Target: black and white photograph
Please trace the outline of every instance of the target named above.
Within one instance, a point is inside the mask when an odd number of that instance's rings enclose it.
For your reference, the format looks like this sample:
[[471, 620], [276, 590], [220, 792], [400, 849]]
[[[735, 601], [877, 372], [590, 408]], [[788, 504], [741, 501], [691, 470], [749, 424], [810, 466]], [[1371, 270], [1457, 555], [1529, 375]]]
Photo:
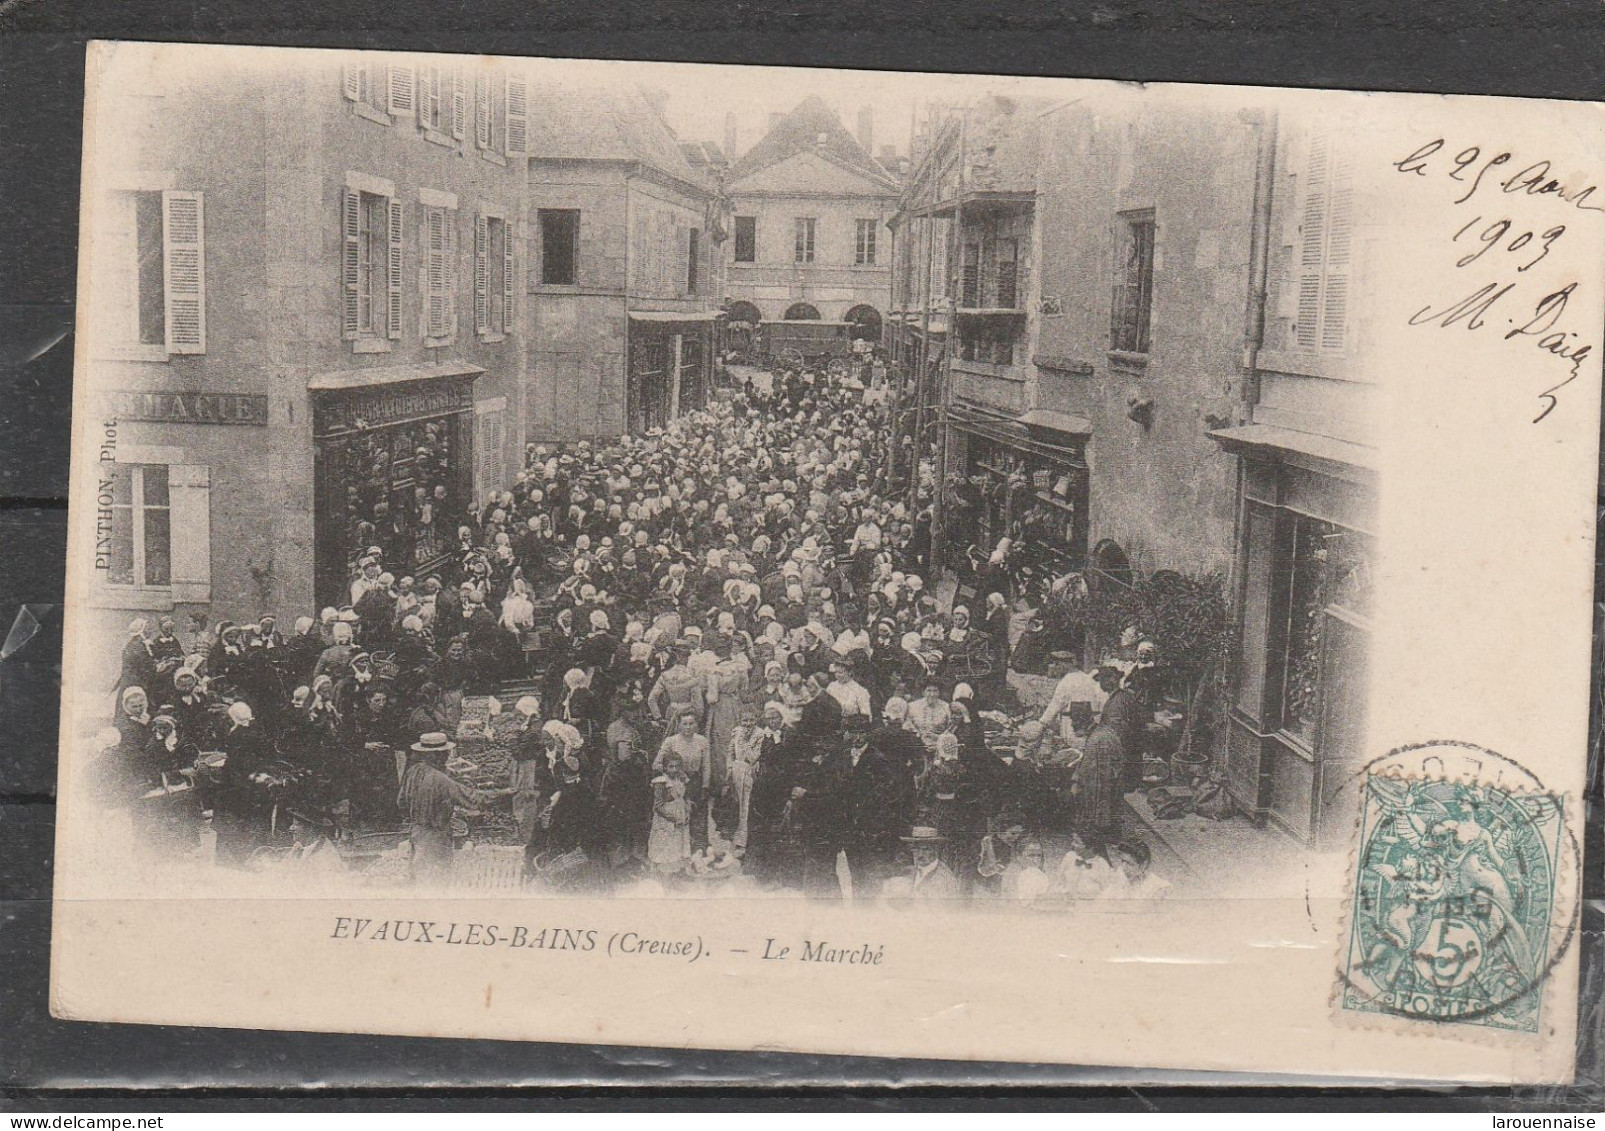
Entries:
[[[743, 962], [895, 966], [900, 930], [942, 945], [975, 924], [1121, 962], [1186, 965], [1185, 985], [1137, 968], [1108, 975], [1103, 1003], [1129, 1003], [1139, 974], [1171, 1011], [1195, 1008], [1212, 964], [1275, 986], [1317, 969], [1297, 1007], [1346, 1032], [1342, 1064], [1364, 1074], [1424, 1026], [1421, 1076], [1433, 1076], [1478, 1016], [1511, 1017], [1521, 1036], [1476, 1032], [1484, 1059], [1536, 1032], [1521, 1062], [1457, 1061], [1446, 1073], [1560, 1074], [1548, 980], [1570, 978], [1566, 792], [1582, 749], [1515, 750], [1445, 696], [1483, 697], [1452, 634], [1522, 625], [1506, 668], [1540, 637], [1565, 653], [1552, 613], [1480, 583], [1495, 525], [1514, 503], [1465, 479], [1467, 437], [1499, 420], [1510, 463], [1579, 468], [1537, 512], [1552, 532], [1589, 513], [1597, 426], [1600, 204], [1578, 153], [1512, 152], [1514, 109], [1388, 96], [932, 74], [107, 43], [90, 54], [62, 758], [61, 915], [92, 915], [97, 901], [286, 907], [318, 919], [317, 948], [413, 941]], [[1380, 783], [1376, 766], [1428, 740], [1500, 747], [1547, 805], [1526, 833], [1521, 802]], [[1568, 734], [1586, 721], [1586, 698], [1541, 661], [1500, 688]], [[1309, 1053], [1326, 1035], [1279, 1052], [1199, 1053], [1165, 1041], [1118, 1063], [1243, 1066]], [[1520, 924], [1536, 933], [1454, 981], [1443, 949]], [[1549, 853], [1539, 884], [1485, 828], [1496, 799], [1509, 826]], [[682, 933], [583, 926], [575, 906], [670, 916]], [[1577, 539], [1532, 586], [1588, 575], [1587, 546]], [[1212, 916], [1252, 962], [1196, 954]], [[863, 1035], [820, 1036], [821, 1012], [796, 1045], [858, 1052]], [[1446, 879], [1471, 852], [1508, 885]], [[1463, 772], [1481, 790], [1515, 789], [1488, 758]], [[761, 925], [768, 911], [816, 926], [793, 941]], [[1444, 901], [1469, 891], [1485, 918], [1468, 926]], [[841, 926], [858, 912], [895, 925], [883, 936]], [[1359, 850], [1363, 812], [1395, 823]], [[1466, 356], [1506, 377], [1444, 375]], [[493, 901], [497, 917], [467, 921], [457, 901]], [[976, 1057], [962, 1025], [938, 1048]]]

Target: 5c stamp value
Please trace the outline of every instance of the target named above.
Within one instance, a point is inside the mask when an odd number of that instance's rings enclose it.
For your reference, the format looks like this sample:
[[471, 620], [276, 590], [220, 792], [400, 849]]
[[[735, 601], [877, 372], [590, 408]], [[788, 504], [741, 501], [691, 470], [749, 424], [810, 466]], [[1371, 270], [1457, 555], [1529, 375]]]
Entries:
[[1575, 921], [1566, 912], [1568, 837], [1562, 798], [1544, 790], [1533, 776], [1506, 758], [1463, 743], [1433, 743], [1381, 759], [1366, 769], [1346, 950], [1339, 972], [1338, 1005], [1344, 1010], [1521, 1032], [1538, 1032], [1545, 980], [1570, 941]]

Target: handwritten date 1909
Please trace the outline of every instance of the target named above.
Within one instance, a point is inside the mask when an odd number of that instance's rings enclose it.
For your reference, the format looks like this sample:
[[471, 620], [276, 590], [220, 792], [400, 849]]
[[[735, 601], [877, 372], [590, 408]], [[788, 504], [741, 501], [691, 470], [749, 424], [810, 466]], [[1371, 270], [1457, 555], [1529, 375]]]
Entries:
[[[1596, 202], [1591, 199], [1600, 189], [1592, 183], [1581, 187], [1571, 187], [1551, 177], [1552, 161], [1542, 159], [1528, 164], [1495, 184], [1504, 195], [1521, 193], [1530, 196], [1553, 196], [1583, 211], [1605, 212], [1605, 201]], [[1457, 152], [1449, 162], [1454, 167], [1446, 174], [1449, 178], [1467, 185], [1466, 191], [1453, 202], [1458, 205], [1470, 200], [1482, 186], [1483, 178], [1494, 169], [1510, 164], [1514, 156], [1510, 151], [1501, 151], [1484, 159], [1482, 147], [1471, 145]], [[1433, 160], [1446, 146], [1446, 139], [1440, 138], [1424, 144], [1407, 156], [1393, 163], [1393, 167], [1401, 173], [1427, 177], [1431, 171], [1441, 171], [1441, 164]]]
[[[1545, 406], [1532, 422], [1537, 424], [1550, 414], [1558, 404], [1557, 392], [1579, 378], [1582, 365], [1592, 352], [1592, 344], [1578, 341], [1578, 333], [1556, 328], [1578, 286], [1578, 282], [1572, 282], [1539, 300], [1530, 316], [1520, 323], [1515, 316], [1506, 320], [1512, 328], [1502, 335], [1506, 341], [1530, 336], [1538, 348], [1570, 363], [1569, 376], [1538, 395]], [[1446, 308], [1435, 310], [1430, 306], [1423, 307], [1407, 321], [1413, 326], [1436, 325], [1439, 329], [1462, 325], [1468, 331], [1482, 328], [1491, 309], [1516, 287], [1514, 283], [1504, 284], [1490, 283]]]

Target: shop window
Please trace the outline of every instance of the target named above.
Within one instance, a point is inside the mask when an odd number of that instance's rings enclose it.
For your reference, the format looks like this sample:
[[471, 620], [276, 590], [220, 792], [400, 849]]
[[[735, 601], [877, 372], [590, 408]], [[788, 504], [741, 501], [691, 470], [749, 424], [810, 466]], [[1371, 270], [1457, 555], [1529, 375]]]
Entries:
[[542, 262], [541, 267], [541, 282], [546, 285], [574, 285], [577, 281], [577, 269], [580, 211], [567, 209], [540, 209], [538, 213], [541, 235]]
[[797, 217], [794, 223], [794, 261], [798, 263], [814, 263], [815, 257], [816, 217]]
[[152, 190], [114, 192], [106, 199], [97, 232], [96, 294], [103, 344], [113, 351], [125, 351], [157, 361], [171, 354], [205, 353], [205, 287], [203, 202], [201, 193]]
[[1288, 622], [1285, 642], [1282, 729], [1307, 742], [1313, 741], [1318, 709], [1322, 629], [1326, 604], [1327, 541], [1338, 529], [1328, 523], [1297, 515], [1294, 520]]
[[756, 261], [756, 216], [735, 216], [734, 221], [735, 228], [734, 241], [734, 258], [736, 262], [751, 263]]
[[1300, 214], [1297, 307], [1293, 336], [1299, 349], [1327, 353], [1342, 352], [1346, 343], [1351, 248], [1353, 228], [1353, 160], [1347, 148], [1326, 129], [1319, 129], [1310, 136], [1303, 171], [1303, 200]]
[[876, 264], [876, 235], [877, 221], [873, 219], [857, 219], [855, 225], [855, 264], [861, 266], [872, 266]]
[[[110, 465], [100, 471], [96, 542], [96, 565], [104, 585], [144, 608], [166, 606], [175, 601], [210, 600], [209, 468], [197, 466], [131, 463]], [[141, 594], [154, 599], [154, 605], [140, 603]]]
[[1112, 305], [1110, 350], [1144, 355], [1149, 352], [1155, 238], [1156, 230], [1153, 212], [1121, 214], [1118, 231], [1119, 245]]

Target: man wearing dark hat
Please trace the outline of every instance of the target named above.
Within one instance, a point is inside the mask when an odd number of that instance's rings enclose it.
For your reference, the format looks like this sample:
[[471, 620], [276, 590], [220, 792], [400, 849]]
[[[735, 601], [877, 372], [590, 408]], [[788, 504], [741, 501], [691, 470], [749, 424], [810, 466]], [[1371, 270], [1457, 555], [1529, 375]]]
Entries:
[[455, 746], [442, 731], [422, 734], [411, 750], [415, 759], [404, 776], [397, 801], [409, 828], [411, 847], [410, 872], [413, 883], [426, 886], [439, 886], [449, 879], [453, 856], [451, 824], [456, 807], [475, 808], [486, 805], [494, 797], [510, 795], [511, 790], [481, 791], [462, 785], [445, 772], [444, 766]]
[[840, 842], [850, 868], [855, 897], [876, 895], [896, 854], [901, 825], [902, 791], [898, 776], [884, 754], [872, 742], [871, 721], [865, 716], [849, 716], [846, 720], [845, 756], [840, 766], [841, 780], [838, 792]]

